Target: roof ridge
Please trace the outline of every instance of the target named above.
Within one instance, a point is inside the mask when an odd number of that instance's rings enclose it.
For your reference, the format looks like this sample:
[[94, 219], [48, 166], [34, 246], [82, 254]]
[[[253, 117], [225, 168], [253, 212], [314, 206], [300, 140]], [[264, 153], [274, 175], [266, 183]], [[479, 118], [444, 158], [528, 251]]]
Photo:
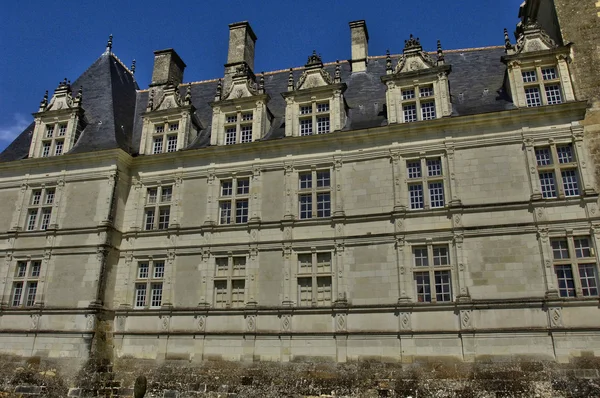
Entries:
[[135, 76], [132, 70], [129, 69], [120, 59], [117, 55], [112, 52], [108, 53], [113, 56], [118, 63], [128, 72], [135, 78]]

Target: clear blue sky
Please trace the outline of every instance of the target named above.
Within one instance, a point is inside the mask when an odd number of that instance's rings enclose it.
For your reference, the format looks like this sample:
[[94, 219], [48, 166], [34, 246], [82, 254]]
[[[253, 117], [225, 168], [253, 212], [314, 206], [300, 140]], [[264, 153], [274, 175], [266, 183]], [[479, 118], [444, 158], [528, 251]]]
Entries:
[[446, 50], [503, 44], [503, 27], [514, 31], [521, 0], [426, 0], [414, 1], [304, 0], [300, 1], [282, 0], [217, 0], [127, 1], [104, 0], [56, 1], [29, 0], [25, 1], [3, 1], [0, 7], [3, 25], [0, 35], [1, 54], [0, 59], [0, 151], [32, 121], [31, 113], [36, 111], [45, 89], [52, 93], [64, 76], [73, 81], [104, 52], [109, 33], [114, 35], [113, 52], [128, 66], [134, 58], [137, 62], [136, 77], [141, 88], [147, 88], [151, 75], [154, 49], [174, 48], [186, 63], [184, 81], [195, 81], [221, 77], [226, 60], [229, 23], [248, 20], [258, 37], [255, 64], [255, 72], [281, 69], [303, 65], [314, 48], [326, 62], [349, 59], [350, 55], [349, 21], [365, 18], [370, 36], [369, 55], [383, 55], [388, 47], [393, 54], [401, 53], [405, 39], [412, 33], [420, 39], [426, 50], [434, 50], [439, 38]]

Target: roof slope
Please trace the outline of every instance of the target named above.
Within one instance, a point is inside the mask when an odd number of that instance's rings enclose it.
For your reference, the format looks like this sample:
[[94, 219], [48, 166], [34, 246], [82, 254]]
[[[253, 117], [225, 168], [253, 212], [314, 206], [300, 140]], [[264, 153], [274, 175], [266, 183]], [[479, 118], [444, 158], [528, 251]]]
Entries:
[[[83, 87], [83, 105], [87, 125], [79, 141], [70, 152], [77, 153], [107, 149], [120, 148], [132, 154], [138, 154], [142, 127], [142, 115], [145, 111], [149, 94], [148, 90], [139, 90], [131, 72], [112, 54], [107, 52], [95, 61], [73, 84], [73, 90]], [[506, 110], [514, 107], [510, 98], [503, 90], [505, 66], [500, 59], [504, 54], [504, 46], [476, 49], [447, 51], [445, 55], [446, 63], [452, 67], [449, 79], [453, 111], [452, 116], [458, 116]], [[344, 96], [348, 109], [348, 120], [344, 130], [355, 130], [381, 126], [387, 123], [385, 100], [386, 87], [380, 80], [386, 73], [386, 56], [370, 57], [366, 72], [352, 73], [347, 62], [341, 64], [342, 81], [348, 85]], [[217, 83], [217, 79], [191, 84], [192, 102], [196, 109], [195, 114], [203, 128], [196, 140], [189, 145], [188, 149], [202, 148], [210, 144], [210, 126], [212, 122], [212, 109], [208, 104], [214, 100]], [[265, 90], [271, 97], [268, 106], [274, 117], [272, 127], [263, 140], [284, 138], [285, 101], [280, 94], [287, 90], [289, 70], [265, 73]], [[29, 126], [0, 156], [0, 161], [16, 160], [27, 156], [33, 126]], [[296, 82], [302, 73], [302, 67], [293, 71]], [[328, 64], [324, 67], [333, 75], [335, 64]], [[180, 86], [181, 94], [185, 94], [185, 88]]]

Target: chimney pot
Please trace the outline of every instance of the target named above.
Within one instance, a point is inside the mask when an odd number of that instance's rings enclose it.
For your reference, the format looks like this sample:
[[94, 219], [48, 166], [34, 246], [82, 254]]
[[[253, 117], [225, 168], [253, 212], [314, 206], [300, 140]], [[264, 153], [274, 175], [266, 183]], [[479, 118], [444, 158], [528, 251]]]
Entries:
[[163, 50], [154, 51], [154, 63], [151, 86], [157, 86], [164, 85], [170, 82], [176, 86], [182, 83], [184, 70], [186, 65], [176, 52], [172, 49], [167, 49]]

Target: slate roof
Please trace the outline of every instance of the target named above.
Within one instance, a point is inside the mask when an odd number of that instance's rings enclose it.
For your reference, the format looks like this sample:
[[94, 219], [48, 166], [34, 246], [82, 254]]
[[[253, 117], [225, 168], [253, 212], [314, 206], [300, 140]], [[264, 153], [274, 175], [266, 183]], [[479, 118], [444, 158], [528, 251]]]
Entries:
[[[134, 155], [138, 154], [142, 127], [141, 115], [145, 112], [149, 91], [139, 89], [131, 73], [112, 53], [105, 53], [72, 84], [74, 93], [79, 87], [83, 87], [83, 106], [87, 123], [79, 141], [69, 153], [79, 153], [107, 149], [120, 148]], [[445, 51], [445, 60], [452, 68], [449, 78], [453, 109], [452, 116], [458, 116], [499, 111], [514, 108], [511, 99], [503, 90], [505, 75], [505, 66], [500, 59], [504, 54], [504, 46], [465, 50]], [[366, 72], [351, 73], [349, 64], [345, 62], [341, 64], [342, 80], [348, 87], [344, 95], [348, 110], [348, 121], [343, 130], [355, 130], [387, 125], [385, 103], [385, 86], [379, 77], [385, 75], [386, 59], [382, 57], [370, 57]], [[284, 127], [285, 101], [280, 94], [287, 91], [288, 71], [279, 71], [265, 74], [265, 90], [271, 97], [268, 107], [274, 116], [272, 127], [263, 140], [284, 138]], [[202, 125], [202, 130], [195, 141], [187, 149], [196, 149], [208, 146], [210, 141], [210, 127], [212, 120], [212, 109], [208, 104], [214, 100], [217, 80], [191, 84], [192, 101], [196, 109], [196, 116]], [[33, 125], [29, 125], [0, 155], [0, 161], [11, 161], [27, 157]], [[303, 68], [299, 68], [293, 72], [296, 82], [300, 76]], [[324, 67], [333, 75], [335, 64], [328, 64]], [[185, 86], [180, 86], [181, 95], [185, 95]], [[392, 58], [395, 66], [397, 56]]]

